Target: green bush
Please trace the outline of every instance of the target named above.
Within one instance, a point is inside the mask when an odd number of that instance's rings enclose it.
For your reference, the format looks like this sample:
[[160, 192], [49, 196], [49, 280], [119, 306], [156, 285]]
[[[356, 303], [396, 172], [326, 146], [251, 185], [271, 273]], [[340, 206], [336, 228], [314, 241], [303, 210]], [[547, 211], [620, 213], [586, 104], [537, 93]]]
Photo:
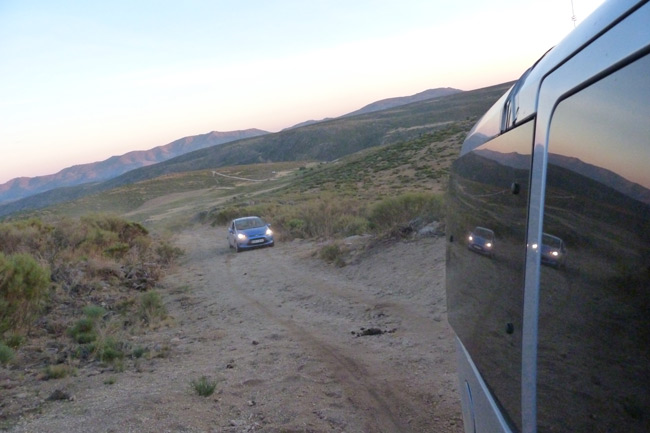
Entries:
[[25, 337], [21, 335], [16, 334], [12, 334], [10, 335], [5, 337], [4, 342], [6, 345], [13, 349], [17, 349], [18, 348], [24, 343], [25, 339]]
[[131, 355], [133, 359], [138, 359], [142, 357], [148, 352], [147, 349], [141, 346], [136, 346], [138, 347], [133, 348]]
[[286, 227], [292, 237], [303, 237], [305, 233], [304, 228], [306, 227], [306, 223], [303, 219], [297, 218], [293, 218], [286, 222]]
[[104, 252], [108, 257], [117, 258], [123, 258], [130, 249], [130, 247], [127, 243], [121, 242], [116, 242], [104, 250]]
[[123, 344], [118, 341], [113, 337], [109, 336], [95, 343], [93, 348], [97, 358], [98, 359], [103, 362], [109, 363], [113, 363], [124, 358]]
[[97, 334], [95, 330], [95, 320], [89, 317], [85, 317], [78, 320], [73, 327], [68, 330], [68, 334], [73, 338], [73, 340], [79, 344], [87, 344], [92, 342], [97, 339]]
[[365, 218], [361, 216], [343, 215], [340, 220], [340, 230], [343, 235], [346, 236], [362, 235], [368, 233], [370, 229], [370, 225], [369, 221]]
[[95, 305], [86, 305], [82, 310], [84, 315], [88, 318], [92, 320], [96, 320], [100, 319], [106, 314], [106, 310], [103, 307]]
[[160, 263], [165, 266], [168, 266], [184, 254], [184, 251], [180, 248], [174, 246], [166, 242], [161, 242], [156, 248], [156, 254], [158, 255]]
[[329, 263], [332, 263], [339, 267], [345, 266], [344, 256], [344, 252], [340, 245], [335, 243], [322, 247], [319, 254], [321, 259]]
[[207, 397], [213, 394], [216, 388], [216, 381], [209, 380], [206, 376], [202, 376], [200, 379], [191, 381], [191, 385], [197, 394], [204, 397]]
[[65, 377], [72, 373], [73, 373], [73, 369], [67, 365], [63, 364], [59, 364], [55, 365], [46, 366], [43, 372], [45, 380], [56, 379], [60, 379]]
[[0, 365], [9, 363], [13, 358], [14, 356], [14, 351], [8, 346], [1, 342], [0, 343]]
[[375, 230], [381, 233], [395, 234], [398, 229], [406, 225], [412, 220], [419, 217], [429, 221], [438, 220], [442, 218], [444, 209], [442, 196], [433, 194], [421, 193], [408, 193], [398, 196], [385, 199], [373, 206], [370, 211], [369, 220]]
[[145, 323], [150, 324], [163, 319], [167, 316], [167, 311], [158, 292], [154, 291], [149, 291], [144, 293], [140, 296], [139, 309], [139, 316]]
[[41, 311], [45, 304], [47, 297], [47, 292], [50, 282], [50, 270], [41, 266], [30, 254], [15, 254], [7, 256], [0, 252], [0, 335], [9, 330], [14, 331], [30, 326], [33, 321]]

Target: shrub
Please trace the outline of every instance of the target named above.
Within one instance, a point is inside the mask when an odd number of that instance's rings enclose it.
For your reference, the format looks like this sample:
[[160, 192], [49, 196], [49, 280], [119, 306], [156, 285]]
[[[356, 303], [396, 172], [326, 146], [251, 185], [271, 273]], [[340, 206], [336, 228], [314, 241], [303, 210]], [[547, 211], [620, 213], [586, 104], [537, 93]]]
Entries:
[[357, 216], [343, 215], [340, 221], [342, 235], [347, 236], [362, 235], [368, 232], [370, 228], [370, 224], [368, 220], [361, 216]]
[[344, 256], [344, 252], [340, 245], [335, 243], [322, 247], [319, 254], [322, 259], [329, 263], [332, 263], [339, 267], [345, 266]]
[[159, 257], [159, 261], [162, 265], [167, 266], [171, 265], [174, 261], [181, 257], [185, 253], [182, 249], [174, 246], [166, 242], [161, 242], [156, 248], [156, 253]]
[[295, 237], [300, 237], [304, 236], [304, 229], [307, 223], [303, 219], [297, 218], [293, 218], [286, 222], [286, 227], [291, 235]]
[[92, 320], [97, 320], [101, 318], [106, 314], [106, 311], [103, 307], [95, 305], [88, 305], [83, 308], [83, 312], [86, 317]]
[[147, 349], [141, 346], [138, 346], [133, 349], [131, 354], [132, 358], [137, 359], [141, 358], [142, 357], [147, 353]]
[[96, 355], [97, 359], [103, 362], [109, 363], [113, 363], [124, 358], [123, 344], [118, 341], [112, 336], [107, 337], [99, 340], [94, 344], [93, 351]]
[[206, 376], [202, 376], [200, 379], [191, 381], [191, 385], [197, 394], [204, 397], [207, 397], [213, 394], [216, 388], [216, 381], [209, 380]]
[[91, 318], [85, 317], [78, 320], [73, 327], [68, 330], [68, 334], [72, 337], [74, 341], [80, 344], [87, 344], [92, 342], [97, 339], [97, 335], [95, 331], [95, 321]]
[[49, 269], [41, 267], [30, 254], [15, 254], [7, 256], [0, 252], [0, 335], [9, 330], [15, 331], [29, 326], [42, 309], [47, 297], [47, 289], [50, 283], [50, 273]]
[[215, 213], [213, 217], [213, 221], [212, 225], [214, 226], [221, 225], [225, 225], [229, 223], [233, 219], [241, 215], [241, 210], [233, 207], [227, 207], [229, 208], [221, 209]]
[[14, 351], [8, 346], [1, 342], [0, 343], [0, 364], [6, 364], [8, 363], [13, 359], [14, 355]]
[[45, 380], [56, 379], [60, 379], [66, 377], [74, 371], [72, 368], [67, 365], [63, 364], [58, 364], [56, 365], [52, 365], [48, 366], [43, 370], [44, 378]]
[[94, 342], [98, 338], [97, 329], [97, 323], [106, 313], [105, 309], [96, 305], [87, 305], [82, 309], [84, 316], [75, 323], [72, 327], [68, 329], [68, 333], [73, 339], [73, 340], [79, 344], [86, 344]]
[[130, 246], [126, 243], [122, 242], [116, 242], [104, 250], [104, 252], [108, 257], [117, 258], [123, 258], [129, 250]]
[[19, 348], [24, 342], [25, 341], [25, 337], [21, 335], [15, 334], [13, 334], [6, 337], [5, 336], [4, 344], [5, 344], [10, 347], [10, 348], [15, 349]]
[[373, 206], [370, 212], [369, 221], [377, 231], [390, 234], [396, 234], [400, 228], [406, 225], [412, 220], [419, 217], [429, 221], [438, 220], [442, 217], [443, 211], [443, 206], [442, 197], [438, 195], [422, 193], [409, 193], [399, 196], [385, 199]]
[[158, 320], [162, 320], [166, 317], [167, 313], [166, 309], [158, 292], [152, 291], [144, 292], [140, 297], [139, 308], [139, 316], [146, 324], [151, 324]]

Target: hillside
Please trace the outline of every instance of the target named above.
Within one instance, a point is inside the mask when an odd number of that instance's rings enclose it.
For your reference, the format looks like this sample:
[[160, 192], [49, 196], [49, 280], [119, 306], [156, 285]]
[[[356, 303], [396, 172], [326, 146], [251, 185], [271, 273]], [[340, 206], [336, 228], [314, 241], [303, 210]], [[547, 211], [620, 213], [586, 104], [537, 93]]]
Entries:
[[451, 88], [438, 88], [434, 89], [429, 89], [410, 96], [389, 98], [377, 101], [367, 105], [358, 110], [348, 114], [345, 116], [352, 116], [360, 114], [365, 114], [388, 109], [416, 102], [447, 96], [462, 92], [462, 90]]
[[92, 182], [98, 182], [113, 178], [134, 169], [155, 164], [192, 151], [232, 141], [262, 135], [268, 132], [256, 129], [238, 130], [240, 131], [219, 132], [215, 131], [205, 134], [182, 138], [165, 145], [142, 151], [134, 151], [118, 156], [114, 156], [102, 161], [92, 163], [77, 165], [64, 169], [55, 174], [30, 178], [24, 177], [13, 179], [0, 186], [0, 203], [5, 203], [42, 192], [58, 188], [74, 186]]
[[213, 169], [221, 167], [269, 162], [296, 161], [331, 161], [371, 147], [406, 141], [440, 129], [442, 124], [462, 120], [475, 120], [491, 106], [509, 87], [509, 83], [413, 103], [381, 111], [330, 120], [298, 128], [222, 144], [188, 153], [161, 163], [136, 169], [108, 181], [53, 190], [0, 206], [0, 217], [23, 211], [38, 209], [130, 184], [170, 174]]

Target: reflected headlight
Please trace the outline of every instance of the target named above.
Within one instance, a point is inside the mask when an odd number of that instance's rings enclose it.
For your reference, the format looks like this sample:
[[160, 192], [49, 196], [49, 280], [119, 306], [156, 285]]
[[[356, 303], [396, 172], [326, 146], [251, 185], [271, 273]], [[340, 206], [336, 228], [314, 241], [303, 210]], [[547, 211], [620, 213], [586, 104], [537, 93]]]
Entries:
[[538, 248], [538, 244], [534, 243], [533, 245], [532, 243], [532, 249], [536, 250]]
[[266, 233], [267, 236], [269, 236], [273, 234], [272, 230], [269, 228], [267, 228]]
[[238, 233], [237, 236], [238, 239], [240, 240], [244, 240], [246, 239], [246, 235], [242, 233]]

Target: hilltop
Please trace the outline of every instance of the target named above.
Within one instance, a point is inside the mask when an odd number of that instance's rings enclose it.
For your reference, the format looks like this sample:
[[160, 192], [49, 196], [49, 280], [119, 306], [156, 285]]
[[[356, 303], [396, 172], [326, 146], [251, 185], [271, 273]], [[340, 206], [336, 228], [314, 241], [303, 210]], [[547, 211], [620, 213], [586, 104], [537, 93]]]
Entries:
[[192, 151], [236, 140], [262, 135], [269, 132], [256, 129], [248, 129], [237, 131], [221, 132], [215, 131], [205, 134], [181, 138], [168, 144], [143, 151], [134, 151], [121, 155], [111, 157], [103, 161], [72, 166], [62, 170], [55, 174], [29, 178], [25, 177], [17, 178], [0, 185], [0, 204], [9, 202], [57, 188], [69, 187], [88, 183], [105, 181], [137, 168], [152, 165]]
[[16, 213], [38, 209], [106, 191], [122, 186], [156, 178], [165, 175], [202, 170], [210, 170], [221, 167], [251, 164], [264, 162], [301, 161], [332, 161], [365, 149], [407, 140], [439, 129], [441, 124], [466, 119], [477, 119], [511, 84], [506, 84], [415, 102], [384, 110], [329, 120], [292, 129], [229, 142], [187, 153], [160, 163], [136, 169], [106, 181], [56, 189], [38, 194], [0, 206], [0, 217]]

